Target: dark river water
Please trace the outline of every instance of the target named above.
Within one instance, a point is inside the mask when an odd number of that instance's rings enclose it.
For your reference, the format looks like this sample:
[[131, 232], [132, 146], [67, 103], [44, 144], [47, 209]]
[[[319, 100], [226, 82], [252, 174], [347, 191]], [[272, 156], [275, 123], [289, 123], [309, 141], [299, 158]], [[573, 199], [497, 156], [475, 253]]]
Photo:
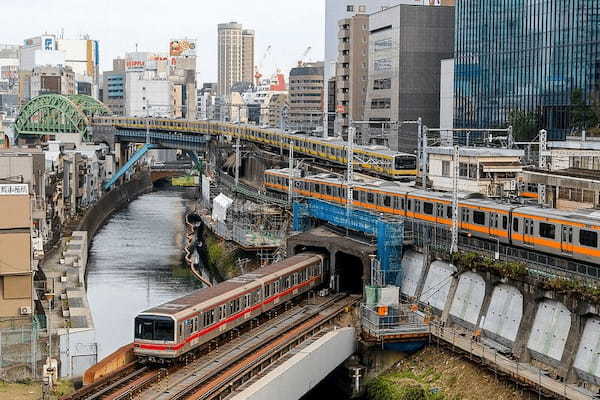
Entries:
[[158, 191], [143, 196], [134, 201], [126, 208], [114, 214], [94, 238], [89, 255], [87, 280], [88, 298], [96, 329], [99, 359], [104, 358], [121, 346], [130, 343], [133, 339], [133, 320], [136, 314], [146, 309], [184, 295], [201, 287], [184, 264], [182, 257], [185, 242], [183, 217], [185, 212], [185, 201], [179, 192], [171, 191]]

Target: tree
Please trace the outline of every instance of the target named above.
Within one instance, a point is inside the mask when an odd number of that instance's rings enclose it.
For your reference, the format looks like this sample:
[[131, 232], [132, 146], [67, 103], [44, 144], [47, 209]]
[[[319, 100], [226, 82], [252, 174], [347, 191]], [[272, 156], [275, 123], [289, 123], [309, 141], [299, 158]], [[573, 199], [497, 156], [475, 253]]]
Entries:
[[598, 117], [591, 106], [586, 103], [583, 91], [578, 88], [572, 90], [571, 95], [570, 124], [572, 128], [579, 130], [587, 129], [597, 126], [599, 121]]
[[517, 109], [509, 112], [508, 120], [513, 129], [513, 136], [518, 141], [530, 141], [538, 134], [539, 116], [535, 113]]

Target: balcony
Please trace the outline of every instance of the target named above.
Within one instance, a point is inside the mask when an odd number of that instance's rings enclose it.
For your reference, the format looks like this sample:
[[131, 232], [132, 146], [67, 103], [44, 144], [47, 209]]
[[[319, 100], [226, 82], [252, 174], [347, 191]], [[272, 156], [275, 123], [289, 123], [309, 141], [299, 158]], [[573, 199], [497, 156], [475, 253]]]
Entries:
[[350, 36], [350, 30], [348, 29], [340, 29], [338, 32], [338, 39], [349, 38]]
[[350, 49], [350, 43], [348, 42], [340, 41], [339, 45], [338, 46], [338, 50], [341, 51], [349, 51]]
[[344, 93], [344, 92], [339, 91], [336, 93], [336, 97], [337, 101], [342, 102], [349, 102], [350, 100], [350, 96], [349, 92]]
[[341, 80], [341, 79], [336, 82], [336, 87], [339, 89], [349, 89], [350, 87], [350, 80]]

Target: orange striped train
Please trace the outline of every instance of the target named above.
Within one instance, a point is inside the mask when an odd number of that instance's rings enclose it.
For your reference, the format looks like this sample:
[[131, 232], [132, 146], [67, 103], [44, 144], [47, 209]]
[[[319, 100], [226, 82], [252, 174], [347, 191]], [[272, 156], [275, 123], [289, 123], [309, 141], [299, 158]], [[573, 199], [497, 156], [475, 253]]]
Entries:
[[[462, 195], [459, 201], [459, 224], [461, 233], [547, 253], [589, 263], [600, 264], [600, 248], [599, 244], [600, 222], [600, 212], [593, 210], [564, 211], [496, 201]], [[452, 225], [452, 198], [451, 193], [422, 190], [408, 184], [367, 178], [353, 186], [353, 196], [352, 205], [355, 207], [448, 226]], [[327, 174], [294, 178], [293, 191], [301, 196], [319, 199], [343, 205], [347, 205], [347, 185], [334, 175]], [[267, 189], [287, 193], [288, 189], [288, 169], [265, 171], [264, 184]], [[532, 193], [532, 197], [537, 197], [537, 193]]]
[[212, 340], [274, 308], [321, 285], [327, 260], [323, 255], [309, 253], [303, 253], [259, 269], [253, 272], [224, 282], [212, 287], [198, 290], [188, 295], [142, 312], [134, 320], [134, 352], [140, 361], [155, 363], [167, 363], [181, 359], [188, 352], [201, 347]]

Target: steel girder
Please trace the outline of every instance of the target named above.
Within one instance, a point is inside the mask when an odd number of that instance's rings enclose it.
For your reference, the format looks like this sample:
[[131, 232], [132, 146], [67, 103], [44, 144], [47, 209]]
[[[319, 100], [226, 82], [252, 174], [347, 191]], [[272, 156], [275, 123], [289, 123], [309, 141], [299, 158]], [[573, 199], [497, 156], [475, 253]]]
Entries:
[[88, 117], [95, 115], [106, 115], [110, 114], [109, 110], [101, 103], [91, 97], [83, 95], [71, 95], [67, 96], [56, 94], [46, 94], [31, 99], [22, 109], [15, 123], [15, 129], [17, 134], [40, 135], [59, 133], [78, 133], [83, 137], [87, 137], [87, 129], [90, 124]]

